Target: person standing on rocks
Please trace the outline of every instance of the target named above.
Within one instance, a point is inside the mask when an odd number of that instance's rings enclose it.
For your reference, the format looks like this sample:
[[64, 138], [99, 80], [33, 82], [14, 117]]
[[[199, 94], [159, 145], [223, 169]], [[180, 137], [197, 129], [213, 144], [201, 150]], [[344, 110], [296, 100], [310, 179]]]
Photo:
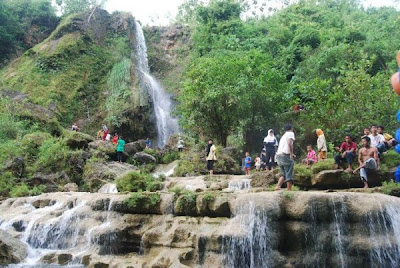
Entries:
[[117, 159], [121, 164], [122, 160], [122, 156], [124, 152], [124, 147], [126, 143], [123, 139], [123, 137], [121, 136], [119, 136], [117, 148]]
[[207, 159], [206, 157], [207, 163], [207, 169], [209, 170], [209, 174], [212, 175], [213, 175], [213, 169], [214, 163], [216, 160], [216, 147], [213, 143], [213, 140], [211, 139], [209, 139], [207, 147], [207, 152], [206, 150]]
[[179, 136], [177, 144], [178, 151], [181, 152], [183, 151], [184, 146], [184, 142], [180, 136]]
[[317, 141], [318, 157], [319, 160], [325, 160], [327, 157], [327, 145], [324, 133], [321, 129], [316, 129], [316, 133], [318, 137]]
[[375, 147], [371, 147], [371, 140], [368, 136], [364, 136], [362, 139], [362, 143], [363, 147], [359, 151], [359, 155], [358, 159], [359, 163], [360, 166], [355, 170], [354, 169], [354, 174], [357, 174], [358, 170], [360, 170], [360, 177], [364, 184], [364, 188], [369, 188], [368, 183], [368, 171], [373, 170], [379, 170], [379, 164], [378, 149]]
[[271, 128], [269, 131], [268, 129], [268, 134], [264, 139], [264, 147], [266, 150], [266, 160], [269, 171], [270, 170], [275, 166], [275, 157], [276, 147], [278, 146], [278, 142], [274, 134], [274, 132]]
[[291, 191], [294, 179], [293, 177], [294, 165], [294, 158], [296, 157], [293, 152], [294, 146], [294, 142], [295, 138], [293, 126], [289, 124], [286, 124], [284, 130], [285, 128], [285, 134], [281, 138], [279, 143], [278, 150], [276, 156], [277, 162], [281, 170], [281, 176], [275, 189], [276, 190], [280, 190], [283, 183], [286, 182], [287, 184], [287, 189]]
[[107, 135], [109, 132], [108, 128], [107, 127], [104, 123], [102, 126], [103, 135], [102, 139], [103, 141], [106, 140]]

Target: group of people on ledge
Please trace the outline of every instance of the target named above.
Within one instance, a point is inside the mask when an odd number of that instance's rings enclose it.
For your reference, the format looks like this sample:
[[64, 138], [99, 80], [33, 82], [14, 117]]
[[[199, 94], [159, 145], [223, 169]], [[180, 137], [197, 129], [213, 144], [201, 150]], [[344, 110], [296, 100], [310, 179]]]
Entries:
[[[368, 188], [368, 172], [374, 170], [378, 170], [380, 166], [380, 161], [381, 155], [391, 148], [397, 145], [397, 141], [389, 134], [384, 132], [384, 127], [373, 125], [364, 129], [364, 134], [361, 138], [361, 149], [353, 140], [352, 135], [345, 135], [345, 141], [338, 147], [334, 147], [336, 154], [334, 157], [335, 163], [334, 169], [343, 169], [347, 172], [360, 173], [360, 177], [364, 184], [364, 188]], [[294, 159], [296, 157], [293, 152], [293, 145], [295, 137], [292, 125], [285, 125], [285, 133], [282, 137], [279, 142], [275, 136], [274, 131], [270, 129], [263, 143], [263, 148], [259, 156], [254, 159], [254, 165], [257, 171], [267, 169], [271, 170], [277, 165], [281, 168], [281, 176], [276, 189], [280, 189], [283, 183], [287, 182], [287, 188], [290, 190], [293, 183]], [[316, 129], [317, 138], [317, 152], [314, 151], [312, 145], [307, 145], [307, 156], [301, 162], [309, 167], [319, 161], [324, 161], [327, 157], [328, 148], [324, 132], [320, 129]], [[243, 166], [244, 173], [249, 175], [252, 168], [252, 159], [248, 151], [246, 153]], [[355, 161], [359, 162], [358, 168], [352, 169]], [[348, 164], [345, 170], [343, 164]]]

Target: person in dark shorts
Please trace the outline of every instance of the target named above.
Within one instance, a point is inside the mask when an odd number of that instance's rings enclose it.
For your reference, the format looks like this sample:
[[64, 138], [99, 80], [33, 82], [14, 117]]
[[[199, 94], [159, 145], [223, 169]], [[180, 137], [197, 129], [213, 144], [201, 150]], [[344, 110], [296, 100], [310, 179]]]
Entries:
[[207, 147], [207, 151], [206, 152], [207, 156], [206, 161], [207, 159], [207, 168], [209, 171], [211, 176], [212, 174], [213, 176], [213, 169], [214, 163], [216, 160], [216, 147], [213, 143], [213, 140], [211, 139], [209, 139]]
[[285, 127], [285, 134], [281, 138], [279, 144], [278, 150], [276, 156], [277, 162], [280, 168], [281, 172], [281, 177], [279, 178], [277, 186], [276, 185], [275, 190], [280, 190], [283, 183], [287, 182], [287, 189], [290, 191], [292, 187], [294, 179], [293, 177], [294, 165], [294, 160], [295, 156], [293, 152], [293, 145], [295, 138], [293, 126], [288, 123]]
[[117, 148], [117, 160], [120, 162], [122, 162], [122, 156], [124, 152], [124, 147], [126, 143], [123, 139], [123, 137], [121, 136], [119, 136]]

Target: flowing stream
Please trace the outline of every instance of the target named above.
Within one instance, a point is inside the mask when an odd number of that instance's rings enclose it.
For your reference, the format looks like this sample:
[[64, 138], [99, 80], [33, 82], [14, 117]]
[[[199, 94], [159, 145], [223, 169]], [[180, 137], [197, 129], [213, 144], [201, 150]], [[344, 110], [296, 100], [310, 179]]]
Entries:
[[151, 96], [156, 121], [157, 139], [157, 146], [164, 147], [167, 143], [170, 136], [179, 132], [178, 120], [171, 115], [171, 113], [174, 107], [171, 97], [164, 89], [158, 81], [151, 75], [147, 55], [147, 49], [145, 39], [142, 28], [139, 22], [135, 21], [136, 31], [135, 30], [137, 46], [136, 51], [137, 63], [137, 67], [139, 74], [141, 88]]

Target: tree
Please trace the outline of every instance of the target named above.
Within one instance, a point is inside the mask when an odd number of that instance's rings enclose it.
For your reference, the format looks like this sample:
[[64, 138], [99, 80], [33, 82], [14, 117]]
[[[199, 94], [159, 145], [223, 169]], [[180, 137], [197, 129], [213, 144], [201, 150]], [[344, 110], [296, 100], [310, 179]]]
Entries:
[[84, 12], [91, 10], [95, 11], [94, 10], [99, 7], [103, 7], [105, 5], [106, 1], [107, 0], [56, 0], [57, 5], [60, 6], [63, 14], [65, 16], [75, 13], [79, 13]]
[[272, 60], [268, 55], [253, 50], [245, 52], [219, 51], [215, 54], [199, 58], [189, 69], [182, 94], [179, 99], [180, 103], [178, 110], [182, 118], [181, 122], [186, 129], [211, 137], [215, 137], [222, 145], [226, 146], [228, 136], [238, 130], [249, 127], [253, 130], [260, 129], [267, 120], [271, 120], [275, 113], [279, 111], [280, 105], [275, 104], [285, 86], [284, 79], [277, 70], [272, 67]]

